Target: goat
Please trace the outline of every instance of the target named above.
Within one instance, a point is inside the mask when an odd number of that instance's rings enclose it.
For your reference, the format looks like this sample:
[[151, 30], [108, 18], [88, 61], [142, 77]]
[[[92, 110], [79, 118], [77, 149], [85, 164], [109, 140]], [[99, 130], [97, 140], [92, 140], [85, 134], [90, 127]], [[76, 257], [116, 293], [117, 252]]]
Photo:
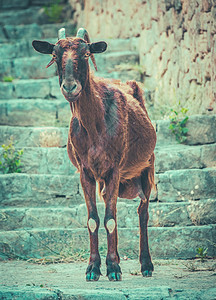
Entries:
[[52, 44], [48, 42], [34, 40], [32, 44], [35, 50], [44, 54], [52, 54], [52, 58], [47, 67], [56, 62], [58, 71], [60, 88], [65, 98], [70, 104], [72, 115], [69, 131], [67, 149], [70, 160], [80, 173], [80, 179], [88, 212], [88, 219], [87, 223], [90, 239], [90, 256], [86, 274], [86, 281], [97, 281], [101, 274], [100, 270], [101, 260], [98, 248], [98, 240], [99, 218], [96, 205], [96, 182], [98, 182], [99, 192], [105, 203], [105, 211], [104, 224], [107, 234], [107, 252], [106, 263], [108, 280], [113, 281], [118, 281], [122, 279], [122, 273], [119, 265], [118, 242], [116, 212], [117, 197], [131, 199], [139, 196], [141, 200], [138, 209], [140, 232], [140, 255], [141, 271], [143, 276], [152, 276], [153, 266], [149, 250], [147, 229], [148, 219], [148, 207], [151, 190], [154, 185], [154, 150], [156, 142], [156, 134], [147, 113], [141, 90], [135, 80], [124, 83], [96, 77], [90, 72], [88, 61], [89, 56], [97, 70], [94, 54], [104, 52], [108, 45], [104, 42], [90, 43], [88, 32], [81, 27], [74, 38], [65, 36], [65, 30], [63, 27], [59, 32], [57, 44]]

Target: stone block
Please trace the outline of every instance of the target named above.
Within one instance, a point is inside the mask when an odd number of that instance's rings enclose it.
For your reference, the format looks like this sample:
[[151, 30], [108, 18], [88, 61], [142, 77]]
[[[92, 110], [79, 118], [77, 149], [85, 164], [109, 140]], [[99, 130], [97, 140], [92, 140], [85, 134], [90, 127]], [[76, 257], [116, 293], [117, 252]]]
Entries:
[[[127, 51], [138, 52], [138, 43], [140, 39], [141, 38], [135, 38], [125, 39], [121, 38], [117, 39], [106, 38], [104, 39], [108, 45], [106, 52], [107, 53], [119, 52], [123, 51]], [[97, 42], [98, 40], [98, 38], [96, 38], [92, 37], [92, 42]]]
[[194, 225], [198, 225], [215, 224], [216, 222], [215, 209], [216, 211], [216, 200], [214, 199], [209, 199], [205, 201], [191, 201], [187, 208], [187, 210], [190, 219]]
[[36, 98], [49, 98], [50, 96], [50, 84], [48, 80], [44, 80], [40, 79], [36, 80], [32, 80], [28, 79], [30, 80], [20, 80], [14, 81], [14, 86], [15, 90], [14, 95], [15, 93], [15, 98], [23, 98], [27, 99]]
[[63, 27], [66, 29], [66, 35], [67, 37], [74, 36], [76, 35], [76, 31], [75, 26], [73, 23], [66, 22], [68, 23], [47, 24], [41, 25], [43, 39], [48, 39], [50, 40], [51, 38], [54, 39], [54, 43], [56, 43], [58, 39], [58, 30]]
[[53, 103], [49, 100], [35, 99], [36, 100], [18, 99], [7, 101], [0, 101], [0, 124], [16, 126], [53, 126], [57, 124], [56, 114], [58, 110], [57, 107], [57, 103]]
[[[10, 76], [10, 78], [13, 74], [11, 61], [7, 59], [3, 60], [1, 58], [0, 63], [0, 70], [1, 68], [0, 80], [4, 81], [4, 77], [6, 76], [6, 77]], [[0, 49], [0, 55], [1, 53], [1, 47]]]
[[7, 9], [15, 9], [13, 8], [18, 9], [16, 8], [21, 9], [23, 9], [28, 7], [30, 3], [30, 0], [22, 0], [24, 1], [16, 0], [12, 0], [8, 1], [6, 0], [2, 0], [0, 3], [0, 8]]
[[203, 33], [198, 35], [196, 39], [196, 52], [201, 54], [202, 53], [208, 53], [208, 45], [207, 32], [203, 32]]
[[202, 9], [204, 12], [208, 12], [211, 11], [212, 3], [212, 1], [210, 0], [203, 0], [202, 3]]
[[0, 126], [0, 144], [5, 143], [10, 140], [10, 137], [13, 136], [15, 143], [16, 141], [16, 146], [21, 148], [26, 147], [66, 147], [67, 143], [68, 135], [68, 128], [50, 127], [24, 127]]
[[168, 120], [158, 120], [156, 124], [157, 141], [157, 145], [162, 145], [177, 144], [177, 140], [176, 142], [175, 137], [169, 129], [170, 121]]
[[27, 287], [23, 288], [15, 287], [11, 288], [2, 286], [0, 292], [0, 297], [3, 299], [14, 299], [12, 298], [21, 299], [29, 299], [33, 300], [40, 299], [45, 299], [56, 300], [58, 299], [58, 295], [54, 291], [50, 291], [41, 289], [41, 287], [34, 287], [36, 286], [31, 287]]
[[[137, 52], [125, 51], [121, 51], [123, 52], [117, 52], [104, 54], [103, 56], [98, 56], [96, 61], [98, 66], [102, 66], [97, 70], [102, 71], [107, 71], [111, 70], [116, 66], [122, 64], [137, 64], [139, 61], [139, 56]], [[103, 69], [102, 67], [103, 65]]]
[[14, 40], [15, 39], [38, 39], [42, 38], [42, 31], [39, 25], [32, 23], [34, 24], [24, 25], [5, 25], [4, 28], [7, 38], [10, 39]]
[[146, 55], [153, 47], [158, 41], [159, 37], [158, 26], [157, 22], [155, 21], [152, 26], [151, 30], [144, 30], [141, 32], [140, 43], [140, 55]]
[[40, 79], [49, 78], [56, 75], [56, 67], [54, 66], [51, 67], [46, 69], [46, 65], [48, 64], [50, 60], [50, 56], [46, 55], [37, 55], [39, 56], [29, 57], [24, 57], [16, 59], [13, 62], [13, 74], [14, 78], [25, 79]]
[[166, 147], [162, 147], [160, 148], [155, 150], [155, 154], [156, 158], [155, 163], [155, 169], [157, 173], [159, 173], [171, 170], [190, 169], [194, 169], [194, 168], [198, 169], [203, 167], [203, 165], [201, 161], [201, 147], [191, 147], [179, 145], [180, 146]]
[[11, 83], [0, 82], [0, 99], [7, 100], [5, 99], [10, 99], [14, 97], [14, 85], [15, 84]]
[[[216, 139], [216, 133], [214, 129], [216, 121], [215, 115], [210, 116], [204, 115], [192, 115], [194, 116], [189, 116], [189, 118], [186, 126], [188, 129], [187, 139], [186, 144], [191, 145], [199, 145], [204, 144], [215, 143]], [[167, 144], [174, 144], [178, 143], [175, 140], [175, 135], [169, 130], [169, 126], [170, 122], [169, 120], [158, 120], [157, 123], [157, 145]]]
[[33, 174], [29, 175], [23, 174], [14, 174], [4, 175], [0, 174], [1, 181], [0, 184], [1, 189], [0, 192], [1, 207], [14, 207], [12, 206], [21, 207], [48, 207], [53, 206], [53, 207], [61, 205], [67, 207], [72, 207], [77, 204], [84, 203], [84, 198], [80, 186], [79, 174], [69, 176], [57, 175], [41, 175]]
[[187, 125], [188, 129], [188, 133], [187, 144], [191, 145], [202, 144], [215, 143], [216, 141], [216, 130], [215, 132], [216, 116], [214, 115], [210, 116], [204, 115], [195, 115], [189, 117]]
[[201, 161], [205, 168], [206, 167], [216, 167], [216, 144], [209, 144], [211, 145], [206, 145], [202, 146], [201, 159]]
[[32, 148], [26, 147], [23, 154], [21, 161], [22, 161], [22, 173], [35, 174], [42, 174], [65, 175], [71, 175], [75, 173], [76, 169], [72, 164], [68, 157], [67, 150], [65, 149], [53, 147], [49, 148], [33, 147]]
[[77, 170], [73, 165], [69, 159], [66, 149], [57, 148], [49, 148], [49, 150], [46, 155], [47, 157], [46, 161], [48, 174], [52, 174], [56, 175], [60, 174], [65, 175], [70, 175], [75, 174]]
[[159, 181], [157, 184], [158, 193], [158, 197], [159, 201], [171, 202], [176, 201], [184, 201], [201, 199], [214, 198], [216, 193], [216, 168], [207, 168], [205, 169], [178, 170], [176, 171], [168, 171], [162, 174], [159, 174]]
[[49, 80], [51, 87], [51, 96], [54, 98], [61, 99], [64, 103], [66, 100], [62, 94], [60, 88], [59, 81], [59, 77], [57, 76], [54, 77], [49, 79]]

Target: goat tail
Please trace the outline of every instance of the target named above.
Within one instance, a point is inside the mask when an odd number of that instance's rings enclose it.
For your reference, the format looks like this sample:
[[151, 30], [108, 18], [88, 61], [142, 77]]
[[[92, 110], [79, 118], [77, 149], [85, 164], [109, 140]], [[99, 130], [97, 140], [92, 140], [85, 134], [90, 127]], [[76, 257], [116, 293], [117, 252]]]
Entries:
[[98, 182], [98, 191], [99, 201], [103, 201], [103, 197], [102, 193], [103, 193], [104, 184], [102, 182]]
[[143, 97], [143, 93], [142, 90], [136, 81], [132, 80], [131, 81], [127, 81], [126, 84], [130, 86], [132, 90], [133, 91], [129, 93], [136, 99], [137, 101], [138, 99], [138, 101], [143, 108], [144, 108], [145, 101]]
[[148, 178], [151, 188], [152, 189], [156, 190], [155, 179], [155, 169], [154, 167], [155, 157], [154, 153], [153, 153], [150, 160], [150, 165], [151, 163], [148, 174]]

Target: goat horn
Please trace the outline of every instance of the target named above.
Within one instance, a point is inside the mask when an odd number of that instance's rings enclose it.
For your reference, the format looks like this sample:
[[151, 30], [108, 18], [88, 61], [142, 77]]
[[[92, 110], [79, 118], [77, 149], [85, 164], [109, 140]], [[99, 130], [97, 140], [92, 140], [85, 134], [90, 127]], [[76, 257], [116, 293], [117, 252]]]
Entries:
[[[90, 43], [90, 40], [89, 35], [86, 29], [82, 28], [79, 28], [77, 32], [76, 38], [77, 37], [84, 39], [87, 43]], [[94, 67], [97, 72], [97, 67], [94, 55], [92, 53], [90, 56], [94, 66]]]
[[66, 37], [65, 32], [65, 28], [61, 28], [58, 32], [58, 40], [63, 39], [67, 38]]

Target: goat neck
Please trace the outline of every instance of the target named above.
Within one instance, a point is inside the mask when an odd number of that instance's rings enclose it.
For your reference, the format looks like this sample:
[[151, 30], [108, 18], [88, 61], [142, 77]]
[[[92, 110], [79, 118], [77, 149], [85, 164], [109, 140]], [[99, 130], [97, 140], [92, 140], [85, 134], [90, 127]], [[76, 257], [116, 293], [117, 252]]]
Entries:
[[99, 133], [98, 130], [99, 124], [102, 124], [103, 112], [103, 106], [99, 94], [97, 90], [97, 85], [93, 78], [89, 76], [89, 78], [86, 82], [85, 88], [83, 90], [78, 101], [75, 103], [74, 108], [74, 113], [82, 125], [86, 130], [91, 138], [93, 140], [97, 139]]

